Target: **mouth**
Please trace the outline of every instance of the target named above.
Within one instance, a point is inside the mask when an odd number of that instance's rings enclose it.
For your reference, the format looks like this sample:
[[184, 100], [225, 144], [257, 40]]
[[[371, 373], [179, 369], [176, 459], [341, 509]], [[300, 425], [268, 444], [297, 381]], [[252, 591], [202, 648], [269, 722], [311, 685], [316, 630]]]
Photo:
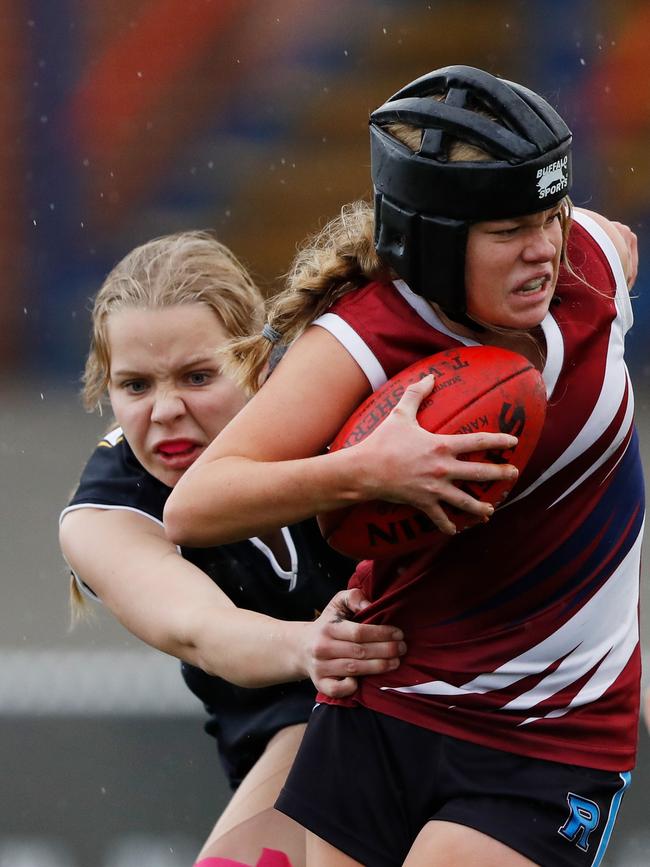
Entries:
[[540, 290], [545, 290], [546, 286], [550, 279], [549, 275], [542, 275], [525, 282], [514, 290], [514, 294], [522, 296], [530, 296], [540, 292]]
[[157, 456], [168, 466], [175, 469], [183, 469], [190, 465], [199, 455], [202, 450], [202, 446], [198, 443], [192, 440], [181, 438], [158, 443], [154, 449]]
[[156, 451], [166, 456], [170, 456], [185, 453], [189, 453], [196, 445], [193, 441], [186, 439], [180, 439], [176, 440], [172, 440], [159, 443], [156, 447]]

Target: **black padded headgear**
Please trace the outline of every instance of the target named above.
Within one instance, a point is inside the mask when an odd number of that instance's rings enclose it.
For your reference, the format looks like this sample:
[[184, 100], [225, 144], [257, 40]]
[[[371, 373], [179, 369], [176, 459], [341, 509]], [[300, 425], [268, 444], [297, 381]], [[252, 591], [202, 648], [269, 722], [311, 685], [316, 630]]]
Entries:
[[[414, 292], [437, 303], [452, 318], [464, 320], [466, 308], [464, 273], [468, 226], [473, 222], [522, 216], [551, 208], [568, 194], [571, 184], [571, 132], [562, 119], [543, 98], [522, 86], [469, 66], [450, 66], [425, 74], [400, 90], [370, 116], [371, 170], [375, 194], [375, 241], [378, 254], [402, 277]], [[451, 162], [448, 158], [450, 141], [467, 142], [484, 150], [492, 157], [486, 161]], [[421, 146], [416, 153], [385, 130], [386, 125], [401, 122], [423, 129]], [[483, 107], [492, 117], [476, 113]]]

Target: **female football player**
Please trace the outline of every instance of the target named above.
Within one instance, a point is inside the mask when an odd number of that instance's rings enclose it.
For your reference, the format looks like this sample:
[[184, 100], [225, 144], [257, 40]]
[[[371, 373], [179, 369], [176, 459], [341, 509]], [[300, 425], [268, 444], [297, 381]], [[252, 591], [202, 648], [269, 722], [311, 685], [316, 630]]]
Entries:
[[92, 342], [86, 366], [84, 397], [88, 408], [96, 407], [107, 391], [116, 422], [89, 459], [76, 492], [61, 517], [60, 536], [63, 553], [73, 572], [72, 590], [78, 606], [82, 590], [99, 598], [125, 627], [145, 642], [182, 660], [182, 673], [189, 688], [203, 701], [210, 717], [205, 729], [215, 736], [225, 770], [236, 792], [201, 852], [201, 864], [218, 864], [220, 855], [254, 864], [263, 847], [286, 854], [294, 867], [304, 864], [305, 830], [272, 807], [299, 743], [316, 694], [312, 683], [335, 698], [355, 690], [358, 676], [394, 669], [404, 649], [401, 632], [385, 626], [362, 625], [343, 620], [366, 604], [360, 590], [343, 591], [354, 565], [327, 547], [312, 520], [277, 529], [234, 544], [204, 549], [177, 548], [164, 537], [162, 511], [170, 490], [245, 401], [244, 391], [221, 372], [217, 351], [229, 338], [245, 336], [259, 327], [263, 299], [245, 270], [224, 246], [206, 232], [184, 232], [156, 239], [132, 251], [111, 271], [94, 301]]
[[[638, 584], [644, 502], [631, 387], [623, 356], [624, 337], [633, 320], [628, 292], [636, 269], [634, 233], [570, 205], [571, 132], [549, 103], [523, 86], [470, 67], [451, 66], [423, 76], [391, 97], [370, 119], [374, 206], [352, 205], [298, 257], [285, 292], [271, 305], [265, 334], [236, 348], [253, 383], [269, 349], [267, 336], [290, 345], [280, 367], [184, 477], [168, 501], [165, 519], [172, 539], [185, 543], [219, 543], [369, 498], [409, 503], [425, 511], [448, 540], [443, 548], [360, 564], [352, 581], [372, 602], [361, 620], [400, 623], [409, 648], [398, 670], [369, 677], [345, 700], [321, 696], [277, 807], [307, 826], [309, 867], [460, 867], [469, 864], [485, 867], [568, 866], [600, 864], [635, 757], [639, 702]], [[482, 437], [431, 435], [418, 427], [414, 414], [425, 395], [444, 402], [430, 378], [410, 387], [393, 413], [364, 442], [329, 454], [325, 449], [353, 409], [389, 377], [418, 359], [440, 350], [479, 344], [509, 348], [525, 356], [542, 372], [548, 396], [547, 418], [538, 447], [504, 504], [495, 511], [463, 491], [459, 481], [512, 478], [514, 467], [461, 461], [462, 454], [486, 447]], [[458, 535], [448, 505], [484, 519]], [[494, 433], [490, 448], [509, 448], [513, 440]]]

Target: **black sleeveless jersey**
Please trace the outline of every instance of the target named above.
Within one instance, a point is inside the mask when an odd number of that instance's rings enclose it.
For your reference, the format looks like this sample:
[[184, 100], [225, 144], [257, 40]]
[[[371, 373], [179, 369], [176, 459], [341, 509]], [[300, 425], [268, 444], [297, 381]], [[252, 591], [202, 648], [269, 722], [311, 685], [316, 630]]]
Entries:
[[[338, 590], [344, 588], [355, 565], [331, 549], [324, 541], [313, 519], [282, 529], [291, 559], [291, 570], [284, 570], [264, 543], [257, 538], [210, 548], [180, 548], [181, 555], [209, 575], [237, 606], [286, 620], [312, 620]], [[314, 704], [315, 689], [309, 680], [253, 689], [239, 687], [183, 662], [181, 668], [186, 685], [202, 701], [209, 716], [205, 730], [216, 738], [221, 758], [232, 786], [236, 786], [255, 762], [274, 733], [286, 726], [306, 721]], [[171, 490], [146, 471], [140, 464], [118, 428], [106, 436], [98, 445], [84, 469], [77, 489], [64, 512], [85, 507], [114, 508], [132, 510], [162, 524], [163, 508]], [[83, 581], [83, 576], [76, 576], [87, 590], [93, 592]]]

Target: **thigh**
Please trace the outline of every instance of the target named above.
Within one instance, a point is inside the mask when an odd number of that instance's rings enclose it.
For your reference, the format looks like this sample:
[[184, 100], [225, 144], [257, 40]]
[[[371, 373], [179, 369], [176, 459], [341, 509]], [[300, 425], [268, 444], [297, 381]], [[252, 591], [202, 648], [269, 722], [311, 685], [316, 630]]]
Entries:
[[[593, 867], [601, 862], [615, 822], [622, 797], [630, 779], [630, 773], [618, 773], [569, 765], [505, 752], [453, 739], [447, 739], [441, 765], [446, 783], [444, 800], [430, 816], [431, 824], [447, 827], [429, 827], [426, 840], [453, 835], [457, 845], [473, 846], [477, 842], [477, 853], [481, 852], [481, 835], [491, 839], [492, 845], [485, 848], [484, 860], [476, 859], [476, 865], [493, 865], [490, 853], [500, 842], [508, 855], [507, 864], [537, 864], [543, 867]], [[426, 862], [414, 860], [412, 866]], [[422, 852], [421, 845], [415, 854]]]
[[274, 803], [284, 783], [301, 741], [306, 725], [301, 724], [283, 729], [272, 738], [262, 755], [246, 776], [233, 795], [228, 805], [221, 815], [200, 853], [200, 858], [215, 857], [226, 857], [254, 864], [259, 857], [263, 848], [275, 849], [286, 853], [293, 867], [305, 867], [305, 831], [299, 824], [274, 809]]
[[530, 867], [535, 863], [497, 840], [472, 828], [445, 821], [429, 821], [422, 830], [416, 839], [402, 867], [466, 867], [472, 865], [483, 867]]
[[308, 831], [306, 844], [307, 862], [308, 867], [363, 867], [362, 863], [353, 859], [321, 838]]
[[313, 712], [297, 758], [277, 803], [278, 809], [300, 822], [314, 836], [309, 838], [309, 867], [351, 867], [357, 863], [367, 867], [397, 867], [401, 865], [418, 833], [432, 815], [431, 789], [436, 787], [436, 758], [440, 737], [429, 731], [361, 707], [343, 707], [320, 705]]

